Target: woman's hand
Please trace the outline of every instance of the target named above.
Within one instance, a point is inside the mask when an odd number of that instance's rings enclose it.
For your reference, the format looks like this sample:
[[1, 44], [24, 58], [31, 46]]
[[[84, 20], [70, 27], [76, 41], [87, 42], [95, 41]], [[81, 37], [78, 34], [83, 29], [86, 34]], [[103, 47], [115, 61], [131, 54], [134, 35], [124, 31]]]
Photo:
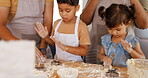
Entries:
[[40, 37], [44, 38], [48, 36], [48, 32], [47, 27], [44, 27], [41, 23], [37, 22], [36, 25], [35, 29], [39, 35]]
[[124, 49], [125, 50], [130, 53], [131, 53], [132, 47], [131, 43], [126, 41], [127, 40], [121, 40], [121, 43]]

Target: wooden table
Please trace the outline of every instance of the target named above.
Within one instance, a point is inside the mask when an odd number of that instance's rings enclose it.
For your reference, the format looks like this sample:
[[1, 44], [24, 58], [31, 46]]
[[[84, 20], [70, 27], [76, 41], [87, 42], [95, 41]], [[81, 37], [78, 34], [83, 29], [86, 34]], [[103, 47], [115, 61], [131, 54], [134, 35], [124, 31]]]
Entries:
[[[70, 67], [75, 68], [79, 70], [79, 73], [78, 78], [124, 78], [128, 78], [127, 72], [127, 68], [116, 67], [114, 68], [117, 68], [117, 72], [119, 73], [119, 77], [106, 77], [105, 74], [105, 73], [109, 70], [101, 65], [97, 64], [91, 64], [80, 62], [63, 61], [59, 61], [62, 62], [63, 66], [60, 67], [63, 68], [63, 67], [67, 68]], [[47, 59], [44, 65], [45, 65], [45, 68], [42, 69], [44, 73], [46, 73], [48, 76], [48, 78], [59, 78], [59, 76], [57, 74], [57, 70], [61, 68], [58, 68], [56, 66], [52, 67], [51, 65], [51, 61], [54, 61], [50, 59], [48, 61]]]

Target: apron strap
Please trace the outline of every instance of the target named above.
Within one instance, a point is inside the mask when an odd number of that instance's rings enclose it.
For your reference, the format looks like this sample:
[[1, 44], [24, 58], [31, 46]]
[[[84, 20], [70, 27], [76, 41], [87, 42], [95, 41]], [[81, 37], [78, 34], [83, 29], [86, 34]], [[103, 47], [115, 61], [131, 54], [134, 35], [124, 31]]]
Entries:
[[[77, 17], [76, 21], [74, 34], [78, 34], [78, 30], [79, 22], [79, 17]], [[56, 33], [60, 25], [63, 20], [61, 19], [57, 25], [55, 29], [55, 31]]]
[[62, 18], [57, 25], [55, 29], [55, 31], [56, 33], [62, 21]]
[[77, 17], [75, 27], [75, 32], [73, 33], [78, 34], [78, 30], [79, 22], [79, 17]]

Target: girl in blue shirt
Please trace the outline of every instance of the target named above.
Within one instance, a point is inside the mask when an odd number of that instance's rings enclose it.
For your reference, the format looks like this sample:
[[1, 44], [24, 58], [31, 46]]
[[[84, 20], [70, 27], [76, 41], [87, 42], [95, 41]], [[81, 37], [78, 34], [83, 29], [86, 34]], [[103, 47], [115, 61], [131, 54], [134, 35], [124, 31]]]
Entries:
[[99, 8], [99, 14], [105, 21], [108, 28], [108, 30], [109, 34], [105, 35], [106, 36], [101, 37], [102, 41], [102, 43], [101, 41], [102, 46], [98, 55], [98, 58], [102, 61], [105, 66], [109, 66], [114, 65], [112, 66], [126, 67], [126, 63], [127, 59], [134, 58], [138, 59], [142, 59], [145, 58], [145, 57], [140, 47], [140, 45], [138, 41], [138, 38], [133, 35], [128, 33], [127, 30], [127, 29], [131, 24], [132, 22], [135, 18], [135, 12], [134, 5], [128, 7], [122, 4], [113, 4], [110, 6], [104, 11], [104, 7], [103, 6]]

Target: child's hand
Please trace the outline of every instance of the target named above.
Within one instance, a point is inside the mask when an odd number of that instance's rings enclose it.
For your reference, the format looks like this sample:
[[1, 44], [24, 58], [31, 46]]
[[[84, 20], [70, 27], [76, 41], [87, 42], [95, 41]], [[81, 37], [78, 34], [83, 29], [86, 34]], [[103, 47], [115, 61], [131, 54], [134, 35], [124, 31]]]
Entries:
[[44, 38], [48, 36], [48, 31], [46, 26], [44, 29], [44, 27], [41, 23], [37, 22], [36, 25], [35, 29], [39, 35], [40, 37]]
[[122, 40], [121, 38], [121, 43], [124, 49], [125, 50], [130, 53], [132, 49], [132, 47], [131, 43], [126, 41], [127, 40]]
[[53, 36], [50, 36], [50, 37], [55, 43], [55, 45], [56, 43], [58, 47], [64, 51], [65, 51], [69, 48], [68, 47], [64, 45]]
[[109, 67], [111, 66], [112, 60], [110, 57], [105, 56], [103, 59], [103, 65]]

